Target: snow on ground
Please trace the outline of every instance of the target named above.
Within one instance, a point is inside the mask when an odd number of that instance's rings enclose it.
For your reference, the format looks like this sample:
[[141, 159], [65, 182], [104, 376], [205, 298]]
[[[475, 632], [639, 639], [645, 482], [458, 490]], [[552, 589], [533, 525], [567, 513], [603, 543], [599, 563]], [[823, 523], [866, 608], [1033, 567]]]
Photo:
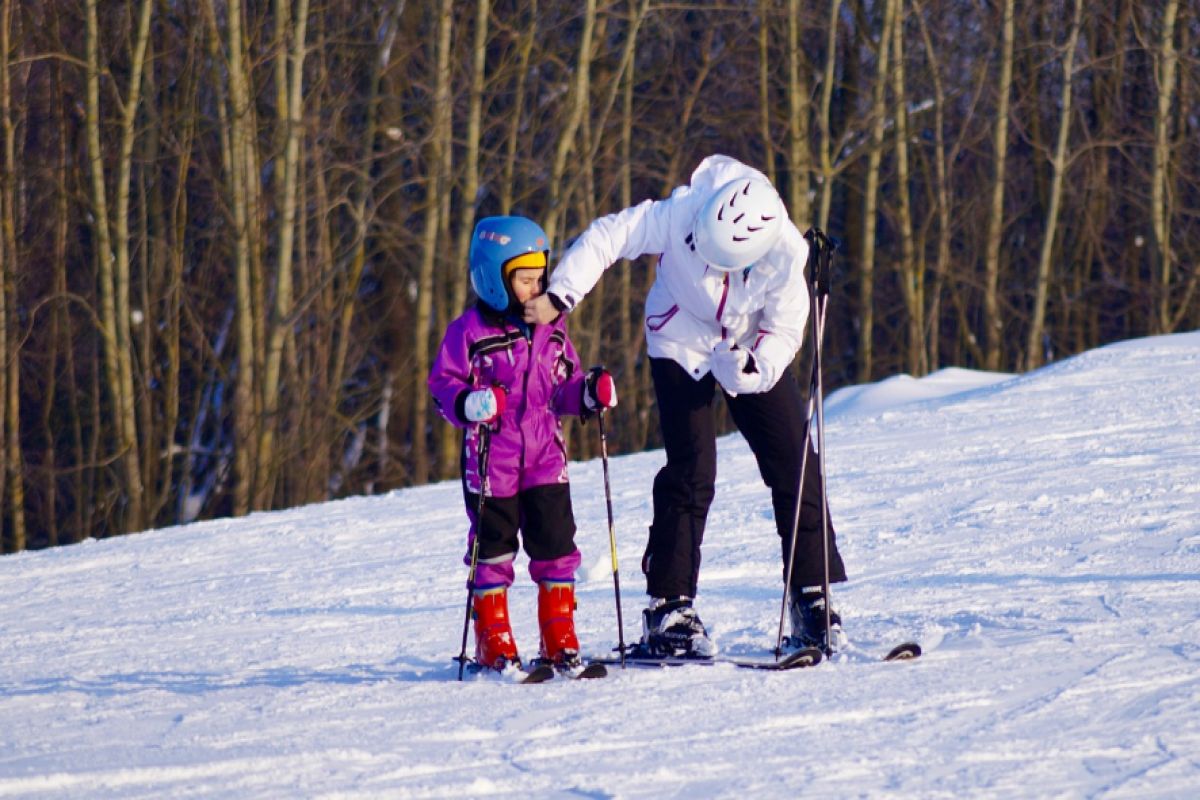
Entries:
[[[483, 679], [455, 681], [464, 600], [460, 492], [454, 482], [238, 519], [216, 521], [0, 559], [0, 798], [325, 797], [792, 797], [801, 792], [830, 796], [1196, 797], [1200, 779], [1200, 332], [1112, 345], [1020, 377], [947, 370], [920, 381], [898, 378], [830, 396], [827, 441], [833, 514], [852, 579], [835, 594], [855, 650], [812, 670], [768, 674], [725, 667], [618, 671], [605, 680], [524, 687]], [[721, 439], [719, 487], [710, 520], [698, 608], [725, 653], [752, 654], [773, 646], [778, 623], [780, 571], [769, 501], [744, 442], [736, 435]], [[578, 623], [585, 649], [600, 654], [617, 641], [600, 463], [573, 464], [573, 488], [586, 567], [580, 574]], [[648, 490], [663, 454], [654, 451], [611, 460], [627, 641], [638, 636], [643, 584], [637, 570], [650, 513]], [[518, 641], [528, 653], [536, 650], [535, 590], [521, 573], [511, 599]], [[882, 664], [868, 658], [909, 637], [921, 640], [927, 655], [913, 663]]]

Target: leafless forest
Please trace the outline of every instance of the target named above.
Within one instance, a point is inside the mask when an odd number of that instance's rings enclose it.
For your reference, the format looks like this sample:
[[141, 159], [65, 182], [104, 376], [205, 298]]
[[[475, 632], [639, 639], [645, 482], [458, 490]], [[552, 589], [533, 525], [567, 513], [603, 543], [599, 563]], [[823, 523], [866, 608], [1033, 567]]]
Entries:
[[[714, 3], [644, 0], [0, 0], [0, 179], [0, 438], [4, 552], [400, 487], [457, 475], [459, 435], [434, 414], [424, 381], [444, 324], [471, 301], [464, 253], [476, 217], [520, 212], [541, 222], [559, 252], [594, 217], [671, 191], [705, 155], [722, 151], [761, 168], [775, 181], [801, 231], [816, 223], [841, 241], [826, 340], [827, 388], [904, 372], [919, 376], [948, 365], [1019, 372], [1115, 339], [1200, 327], [1200, 0], [723, 0]], [[657, 427], [642, 339], [641, 304], [655, 268], [648, 258], [615, 266], [570, 321], [585, 363], [606, 363], [618, 377], [622, 400], [607, 425], [613, 454], [656, 446]], [[573, 458], [598, 453], [595, 426], [569, 425]]]

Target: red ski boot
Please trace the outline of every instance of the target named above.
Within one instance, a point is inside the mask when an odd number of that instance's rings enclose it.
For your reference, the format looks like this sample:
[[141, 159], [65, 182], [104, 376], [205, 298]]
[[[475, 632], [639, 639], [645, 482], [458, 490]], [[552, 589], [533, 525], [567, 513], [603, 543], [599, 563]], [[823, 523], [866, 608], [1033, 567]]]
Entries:
[[573, 613], [576, 606], [573, 581], [544, 581], [539, 584], [539, 622], [541, 634], [541, 657], [559, 666], [576, 666], [580, 663], [579, 646], [574, 627]]
[[476, 660], [481, 666], [501, 671], [509, 663], [520, 665], [519, 658], [508, 615], [506, 586], [473, 591], [473, 618], [476, 643]]

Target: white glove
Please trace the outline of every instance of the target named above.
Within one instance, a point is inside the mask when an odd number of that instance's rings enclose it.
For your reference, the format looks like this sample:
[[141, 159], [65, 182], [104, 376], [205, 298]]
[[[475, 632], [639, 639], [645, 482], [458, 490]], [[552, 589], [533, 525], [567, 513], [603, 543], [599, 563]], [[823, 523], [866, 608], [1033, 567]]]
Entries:
[[490, 388], [476, 390], [469, 393], [466, 397], [463, 404], [463, 412], [466, 419], [472, 422], [491, 422], [501, 415], [505, 407], [506, 395], [504, 389], [498, 386]]
[[751, 352], [741, 348], [727, 340], [722, 340], [714, 350], [710, 366], [710, 371], [726, 392], [731, 396], [754, 393], [762, 388], [762, 375], [758, 370]]

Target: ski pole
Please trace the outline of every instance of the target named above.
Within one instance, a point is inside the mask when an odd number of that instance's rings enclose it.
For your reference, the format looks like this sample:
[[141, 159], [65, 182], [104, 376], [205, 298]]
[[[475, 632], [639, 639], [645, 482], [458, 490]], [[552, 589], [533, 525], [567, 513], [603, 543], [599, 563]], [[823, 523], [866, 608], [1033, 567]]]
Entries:
[[[837, 245], [836, 240], [830, 240], [820, 229], [812, 228], [805, 235], [812, 247], [814, 309], [812, 314], [814, 343], [808, 405], [804, 426], [805, 435], [793, 515], [775, 651], [777, 658], [782, 655], [783, 629], [795, 559], [796, 540], [803, 497], [804, 480], [808, 467], [808, 456], [811, 425], [816, 411], [818, 430], [818, 453], [822, 506], [825, 498], [822, 383], [821, 374], [822, 368], [820, 355], [825, 324], [825, 314], [829, 292], [831, 256]], [[829, 640], [831, 627], [829, 593], [828, 519], [826, 511], [822, 507], [824, 573], [823, 588], [826, 610], [826, 654], [830, 655]]]
[[610, 548], [618, 630], [620, 661], [621, 667], [625, 669], [625, 645], [623, 635], [623, 627], [619, 580], [618, 561], [608, 461], [607, 441], [604, 423], [604, 409], [601, 409], [597, 416], [607, 512]]
[[814, 370], [816, 385], [815, 403], [817, 424], [818, 470], [820, 481], [820, 490], [822, 521], [822, 548], [824, 567], [822, 590], [825, 601], [825, 656], [832, 656], [831, 626], [832, 604], [830, 596], [830, 550], [825, 447], [825, 422], [824, 418], [822, 344], [830, 289], [832, 257], [837, 247], [837, 240], [830, 240], [823, 232], [816, 230], [813, 238], [821, 240], [814, 293], [817, 300], [818, 311], [813, 320], [813, 329], [815, 341]]
[[475, 534], [472, 538], [471, 554], [467, 586], [467, 596], [463, 627], [461, 651], [457, 659], [459, 663], [458, 680], [462, 682], [466, 660], [466, 652], [475, 577], [478, 563], [479, 541], [483, 523], [483, 515], [487, 484], [487, 465], [490, 448], [490, 440], [491, 428], [486, 424], [480, 424], [478, 428], [478, 471], [480, 479], [480, 487], [477, 509]]

